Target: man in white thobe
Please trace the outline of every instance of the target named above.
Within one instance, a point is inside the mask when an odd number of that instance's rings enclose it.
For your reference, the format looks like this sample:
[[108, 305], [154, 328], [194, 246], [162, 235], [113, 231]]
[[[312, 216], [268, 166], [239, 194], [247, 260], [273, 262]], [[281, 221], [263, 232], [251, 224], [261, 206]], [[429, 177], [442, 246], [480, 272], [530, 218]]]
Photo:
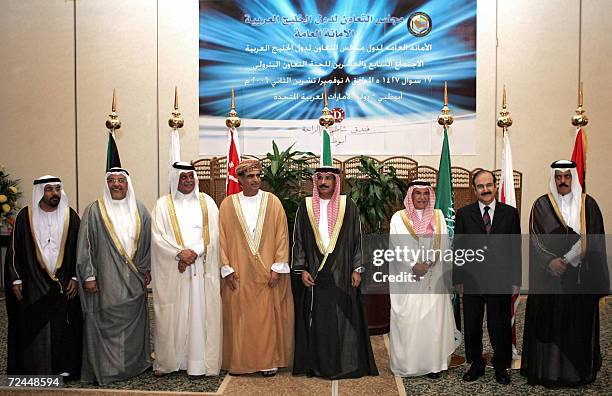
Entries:
[[396, 376], [420, 376], [425, 375], [433, 379], [439, 378], [440, 372], [448, 369], [448, 360], [455, 349], [454, 333], [456, 329], [450, 295], [448, 294], [452, 262], [444, 261], [444, 252], [450, 248], [448, 233], [443, 214], [439, 209], [434, 209], [435, 193], [429, 183], [422, 181], [412, 181], [409, 186], [404, 202], [405, 208], [395, 213], [390, 221], [390, 250], [395, 251], [397, 247], [408, 251], [405, 257], [398, 258], [390, 263], [390, 271], [392, 275], [408, 274], [405, 284], [395, 283], [390, 285], [391, 312], [390, 317], [390, 368]]
[[171, 173], [171, 194], [161, 197], [157, 202], [152, 218], [152, 284], [156, 329], [154, 338], [155, 348], [154, 375], [159, 376], [180, 370], [186, 370], [188, 375], [218, 375], [221, 364], [221, 310], [218, 255], [218, 208], [210, 196], [199, 192], [197, 175], [193, 166], [183, 162], [176, 162]]

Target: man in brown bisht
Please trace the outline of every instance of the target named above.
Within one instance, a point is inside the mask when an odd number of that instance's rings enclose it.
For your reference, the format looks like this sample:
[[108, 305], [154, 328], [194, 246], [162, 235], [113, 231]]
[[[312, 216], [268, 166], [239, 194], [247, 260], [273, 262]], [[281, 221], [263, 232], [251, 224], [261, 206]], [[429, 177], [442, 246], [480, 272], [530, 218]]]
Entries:
[[261, 175], [261, 164], [255, 160], [246, 160], [237, 165], [236, 172], [243, 191], [227, 197], [221, 204], [219, 212], [220, 234], [220, 259], [222, 282], [221, 292], [223, 311], [223, 359], [222, 368], [233, 374], [261, 372], [265, 376], [274, 376], [280, 367], [288, 367], [293, 359], [293, 341], [294, 319], [288, 260], [288, 229], [286, 215], [278, 198], [271, 193], [260, 191]]

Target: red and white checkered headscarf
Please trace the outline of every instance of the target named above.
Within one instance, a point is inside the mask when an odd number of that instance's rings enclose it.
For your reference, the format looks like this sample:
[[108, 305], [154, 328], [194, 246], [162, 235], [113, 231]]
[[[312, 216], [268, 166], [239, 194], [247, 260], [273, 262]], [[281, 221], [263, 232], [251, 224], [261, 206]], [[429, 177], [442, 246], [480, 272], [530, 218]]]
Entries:
[[320, 198], [318, 190], [318, 183], [317, 179], [318, 175], [329, 173], [333, 175], [335, 179], [335, 188], [333, 194], [327, 207], [327, 216], [329, 237], [331, 237], [338, 215], [339, 210], [341, 182], [340, 181], [340, 174], [333, 172], [316, 172], [313, 176], [313, 193], [312, 197], [313, 201], [313, 211], [318, 225], [320, 218]]
[[[435, 193], [432, 187], [425, 182], [415, 181], [414, 184], [410, 185], [407, 191], [404, 201], [404, 205], [409, 217], [413, 223], [413, 227], [417, 235], [432, 235], [435, 227], [434, 209], [435, 203]], [[415, 189], [424, 189], [428, 190], [430, 194], [429, 203], [423, 211], [422, 218], [419, 218], [412, 199], [412, 193]]]

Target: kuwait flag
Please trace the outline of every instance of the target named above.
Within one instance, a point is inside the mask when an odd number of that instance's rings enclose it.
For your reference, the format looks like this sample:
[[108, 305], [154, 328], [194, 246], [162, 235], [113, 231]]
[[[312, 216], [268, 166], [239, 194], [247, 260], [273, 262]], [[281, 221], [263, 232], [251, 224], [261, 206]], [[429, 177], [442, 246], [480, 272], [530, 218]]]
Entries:
[[107, 148], [107, 152], [106, 171], [108, 172], [111, 168], [116, 167], [121, 168], [121, 163], [119, 155], [117, 146], [115, 140], [114, 133], [111, 131], [109, 131], [109, 136]]
[[237, 143], [234, 138], [236, 130], [233, 128], [229, 128], [229, 149], [227, 159], [227, 167], [226, 190], [226, 195], [228, 196], [243, 191], [238, 181], [236, 174], [236, 167], [240, 164], [240, 159], [238, 147]]
[[583, 192], [586, 192], [586, 170], [587, 148], [587, 144], [588, 142], [586, 133], [580, 126], [577, 130], [575, 142], [571, 158], [572, 161], [576, 163], [577, 167], [577, 171], [580, 183], [582, 187]]

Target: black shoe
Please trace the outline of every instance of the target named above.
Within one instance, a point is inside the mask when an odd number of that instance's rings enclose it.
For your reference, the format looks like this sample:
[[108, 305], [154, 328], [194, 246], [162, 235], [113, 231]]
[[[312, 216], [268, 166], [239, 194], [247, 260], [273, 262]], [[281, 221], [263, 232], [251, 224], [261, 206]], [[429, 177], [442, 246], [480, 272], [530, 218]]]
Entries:
[[475, 381], [482, 376], [483, 376], [485, 372], [485, 368], [484, 364], [480, 363], [472, 363], [471, 367], [469, 369], [463, 376], [463, 380], [467, 382], [471, 382]]
[[507, 370], [505, 368], [501, 369], [496, 368], [495, 371], [495, 378], [498, 383], [503, 385], [507, 385], [511, 383], [510, 377]]
[[264, 377], [271, 377], [275, 376], [278, 372], [278, 369], [274, 369], [276, 370], [271, 370], [261, 371], [261, 375]]
[[440, 372], [433, 372], [426, 374], [426, 376], [431, 379], [439, 379], [440, 377]]

